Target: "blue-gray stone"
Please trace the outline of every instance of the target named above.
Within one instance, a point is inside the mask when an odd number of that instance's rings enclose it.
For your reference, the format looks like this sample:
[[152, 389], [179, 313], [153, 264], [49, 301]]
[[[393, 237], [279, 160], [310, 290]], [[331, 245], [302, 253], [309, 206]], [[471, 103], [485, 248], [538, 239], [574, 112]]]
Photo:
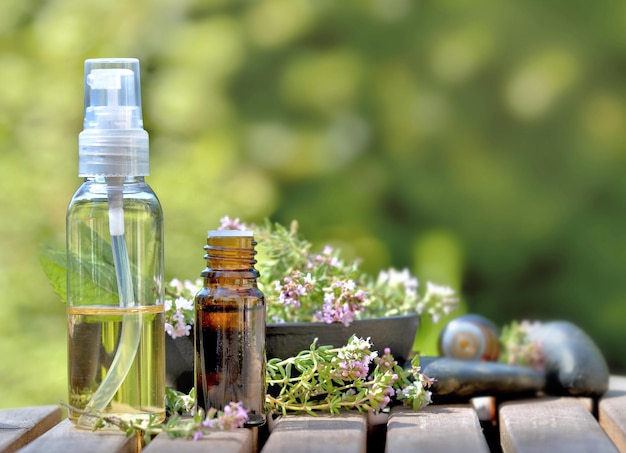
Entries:
[[608, 366], [603, 355], [595, 343], [585, 332], [575, 325], [566, 321], [553, 321], [538, 324], [529, 330], [528, 337], [541, 345], [545, 358], [546, 392], [557, 395], [584, 396], [597, 397], [607, 392], [609, 381], [609, 371]]
[[494, 362], [484, 362], [442, 357], [438, 358], [430, 357], [422, 357], [420, 361], [421, 371], [426, 376], [437, 379], [430, 389], [433, 393], [432, 399], [434, 403], [457, 401], [465, 401], [472, 397], [483, 396], [504, 396], [511, 398], [534, 395], [545, 387], [545, 377], [543, 373], [525, 367]]

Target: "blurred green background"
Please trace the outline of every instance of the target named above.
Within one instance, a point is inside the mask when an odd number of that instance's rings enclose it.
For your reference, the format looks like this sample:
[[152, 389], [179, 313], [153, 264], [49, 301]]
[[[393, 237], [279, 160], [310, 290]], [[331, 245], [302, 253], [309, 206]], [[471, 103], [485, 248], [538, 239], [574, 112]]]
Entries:
[[487, 316], [501, 325], [515, 319], [568, 319], [585, 329], [603, 350], [614, 373], [626, 373], [626, 358], [622, 352], [626, 314], [626, 179], [626, 1], [556, 1], [407, 0], [107, 0], [1, 0], [0, 5], [0, 300], [0, 407], [50, 403], [66, 398], [65, 310], [47, 283], [38, 259], [41, 243], [64, 248], [66, 205], [81, 181], [77, 176], [77, 136], [83, 125], [83, 60], [95, 57], [132, 56], [141, 59], [145, 126], [151, 135], [151, 183], [166, 212], [166, 276], [195, 279], [204, 266], [202, 258], [206, 232], [225, 215], [257, 222], [267, 217], [285, 224], [297, 218], [303, 235], [317, 244], [334, 243], [349, 257], [362, 257], [363, 268], [373, 273], [386, 266], [409, 267], [420, 277], [458, 288], [468, 310]]

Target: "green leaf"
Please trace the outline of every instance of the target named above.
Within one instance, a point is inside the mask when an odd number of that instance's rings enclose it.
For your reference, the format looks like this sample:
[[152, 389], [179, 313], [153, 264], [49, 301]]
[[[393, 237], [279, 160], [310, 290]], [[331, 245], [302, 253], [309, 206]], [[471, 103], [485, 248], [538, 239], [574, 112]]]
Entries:
[[[87, 255], [89, 259], [80, 260], [76, 255], [69, 255], [71, 269], [77, 274], [79, 273], [85, 274], [91, 278], [80, 278], [76, 275], [69, 281], [77, 283], [82, 282], [83, 286], [87, 282], [88, 287], [81, 288], [81, 293], [83, 296], [83, 300], [89, 299], [88, 295], [93, 294], [94, 301], [101, 300], [102, 297], [113, 296], [113, 299], [118, 299], [118, 294], [117, 279], [113, 263], [94, 259], [94, 255]], [[68, 289], [73, 292], [73, 286]]]
[[[73, 254], [69, 255], [69, 263], [65, 250], [61, 251], [44, 244], [41, 248], [40, 259], [44, 272], [48, 278], [56, 294], [60, 295], [62, 302], [67, 303], [67, 291], [74, 295], [78, 295], [82, 304], [96, 303], [101, 304], [115, 304], [118, 299], [118, 289], [111, 243], [88, 227], [87, 223], [79, 226], [82, 240], [81, 245], [82, 249], [81, 253], [82, 259]], [[81, 285], [67, 287], [67, 281], [68, 263], [71, 274], [70, 284]], [[138, 269], [134, 263], [130, 263], [132, 275], [138, 275]], [[150, 287], [145, 291], [151, 291]], [[149, 297], [148, 293], [143, 297]], [[138, 294], [134, 296], [141, 298]]]
[[[113, 262], [104, 262], [85, 259], [81, 261], [76, 255], [70, 255], [71, 266], [73, 277], [69, 280], [78, 286], [80, 282], [80, 288], [75, 286], [68, 288], [72, 292], [81, 295], [81, 299], [85, 304], [89, 301], [100, 304], [115, 304], [117, 297], [117, 282]], [[40, 260], [43, 269], [54, 291], [61, 299], [63, 303], [67, 303], [67, 252], [54, 249], [44, 243], [41, 247]]]
[[62, 302], [66, 304], [66, 287], [67, 283], [66, 276], [66, 255], [65, 251], [61, 252], [53, 249], [44, 243], [41, 247], [40, 260], [43, 270], [47, 277], [55, 293], [60, 297]]

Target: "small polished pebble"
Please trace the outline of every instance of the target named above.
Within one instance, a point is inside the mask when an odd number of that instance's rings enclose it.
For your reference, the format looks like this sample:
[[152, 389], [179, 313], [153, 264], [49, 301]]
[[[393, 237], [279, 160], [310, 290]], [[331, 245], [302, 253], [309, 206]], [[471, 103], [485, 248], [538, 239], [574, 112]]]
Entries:
[[437, 380], [431, 387], [434, 403], [465, 401], [473, 397], [482, 396], [495, 396], [504, 395], [508, 397], [527, 396], [532, 396], [545, 387], [545, 378], [544, 374], [525, 367], [494, 362], [488, 362], [474, 361], [444, 357], [422, 357], [420, 361], [422, 374]]
[[546, 377], [546, 392], [556, 395], [583, 396], [598, 397], [607, 391], [609, 383], [609, 368], [603, 355], [595, 343], [582, 329], [567, 321], [553, 321], [551, 322], [537, 323], [528, 332], [529, 339], [540, 344], [545, 358], [544, 370]]

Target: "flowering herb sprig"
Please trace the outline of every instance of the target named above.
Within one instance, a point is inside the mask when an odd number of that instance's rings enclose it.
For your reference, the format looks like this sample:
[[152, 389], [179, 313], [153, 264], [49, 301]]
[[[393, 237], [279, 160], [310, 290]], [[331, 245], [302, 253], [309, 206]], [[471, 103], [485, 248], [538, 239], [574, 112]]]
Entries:
[[330, 346], [317, 346], [316, 340], [311, 346], [309, 351], [301, 351], [297, 356], [285, 359], [277, 358], [270, 359], [267, 364], [266, 377], [268, 392], [266, 399], [267, 408], [282, 414], [290, 412], [303, 412], [313, 414], [317, 411], [325, 411], [336, 414], [342, 409], [355, 409], [360, 412], [372, 410], [379, 411], [385, 409], [395, 398], [417, 411], [431, 402], [431, 393], [428, 389], [433, 380], [419, 373], [418, 358], [407, 371], [399, 366], [387, 348], [380, 358], [377, 352], [371, 350], [372, 344], [368, 339], [359, 338], [353, 335], [345, 346], [338, 348]]
[[116, 416], [111, 416], [99, 413], [82, 410], [66, 405], [71, 411], [97, 419], [92, 430], [115, 427], [124, 432], [129, 436], [134, 435], [142, 439], [145, 446], [158, 434], [165, 433], [171, 438], [183, 438], [195, 440], [199, 440], [217, 430], [230, 430], [243, 427], [248, 418], [247, 412], [241, 402], [231, 402], [222, 411], [211, 407], [206, 413], [201, 409], [193, 412], [194, 402], [194, 389], [188, 394], [166, 387], [166, 410], [167, 420], [163, 423], [157, 422], [156, 417], [152, 416], [146, 420], [130, 419], [126, 420]]
[[451, 313], [458, 306], [458, 298], [451, 288], [428, 282], [424, 296], [420, 297], [418, 290], [418, 280], [406, 269], [399, 271], [393, 268], [381, 271], [375, 279], [359, 270], [359, 261], [345, 262], [341, 257], [339, 251], [328, 245], [315, 252], [311, 243], [299, 236], [297, 222], [293, 221], [288, 228], [267, 221], [262, 225], [245, 224], [238, 219], [223, 217], [219, 229], [231, 230], [253, 230], [258, 244], [257, 268], [260, 272], [259, 285], [267, 299], [267, 322], [340, 322], [347, 326], [355, 319], [392, 316], [414, 312], [428, 315], [435, 323], [443, 315]]
[[500, 343], [502, 346], [502, 351], [499, 360], [504, 363], [529, 367], [538, 371], [542, 371], [545, 364], [545, 355], [540, 344], [529, 339], [528, 334], [530, 330], [541, 323], [524, 320], [520, 322], [512, 321], [509, 325], [503, 326], [500, 338]]
[[392, 268], [380, 271], [376, 279], [368, 281], [366, 285], [366, 290], [369, 295], [366, 304], [366, 310], [374, 316], [391, 316], [415, 312], [428, 315], [434, 323], [438, 322], [443, 315], [448, 315], [457, 308], [458, 299], [454, 291], [450, 287], [438, 285], [427, 281], [426, 292], [422, 298], [418, 293], [418, 280], [406, 269], [400, 271]]
[[165, 319], [165, 331], [173, 338], [181, 337], [190, 335], [192, 325], [195, 319], [194, 310], [194, 299], [195, 295], [202, 287], [202, 279], [197, 279], [194, 283], [189, 280], [181, 281], [177, 279], [173, 279], [165, 289], [164, 305]]

